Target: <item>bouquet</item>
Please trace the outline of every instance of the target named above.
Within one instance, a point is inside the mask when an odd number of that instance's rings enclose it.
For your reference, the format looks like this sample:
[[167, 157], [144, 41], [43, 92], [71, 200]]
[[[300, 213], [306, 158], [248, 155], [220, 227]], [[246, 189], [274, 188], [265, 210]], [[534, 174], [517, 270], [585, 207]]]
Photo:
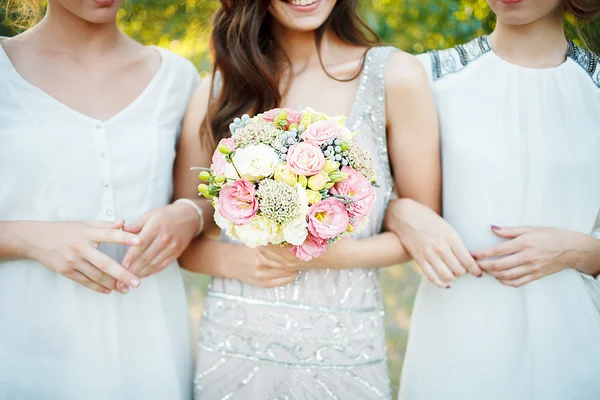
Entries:
[[324, 253], [327, 246], [348, 233], [357, 231], [366, 224], [375, 200], [374, 186], [376, 181], [371, 155], [354, 139], [359, 132], [351, 132], [345, 125], [345, 116], [331, 117], [308, 108], [299, 111], [277, 108], [251, 118], [247, 114], [230, 124], [231, 138], [221, 139], [213, 156], [211, 169], [203, 169], [199, 176], [202, 181], [198, 188], [201, 195], [212, 200], [215, 209], [214, 218], [217, 224], [230, 237], [252, 247], [270, 245], [290, 245], [292, 253], [301, 260], [308, 261]]

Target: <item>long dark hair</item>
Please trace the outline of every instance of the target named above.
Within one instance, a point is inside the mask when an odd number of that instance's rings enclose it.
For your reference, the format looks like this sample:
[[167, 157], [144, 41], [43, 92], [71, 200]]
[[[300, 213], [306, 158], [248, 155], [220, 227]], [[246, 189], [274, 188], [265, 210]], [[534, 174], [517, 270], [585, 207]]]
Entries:
[[[221, 0], [222, 6], [216, 13], [211, 38], [211, 45], [214, 58], [211, 93], [207, 114], [201, 126], [200, 133], [202, 139], [213, 145], [222, 138], [228, 135], [228, 126], [234, 118], [246, 113], [252, 115], [280, 106], [282, 96], [280, 88], [282, 80], [282, 60], [289, 62], [275, 40], [268, 14], [270, 0]], [[331, 14], [326, 21], [315, 33], [316, 43], [319, 50], [324, 33], [329, 29], [347, 44], [370, 47], [379, 44], [379, 38], [357, 14], [358, 0], [338, 0]], [[220, 81], [218, 85], [218, 95], [215, 95], [216, 86], [215, 77], [218, 70]], [[360, 72], [348, 80], [354, 80]]]

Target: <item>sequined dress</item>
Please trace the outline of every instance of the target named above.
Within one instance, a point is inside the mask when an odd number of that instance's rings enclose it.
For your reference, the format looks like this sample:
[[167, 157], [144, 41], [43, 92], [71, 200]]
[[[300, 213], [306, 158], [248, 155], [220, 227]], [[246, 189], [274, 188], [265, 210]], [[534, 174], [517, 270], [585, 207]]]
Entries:
[[[390, 399], [391, 393], [386, 365], [386, 351], [382, 316], [383, 310], [377, 271], [372, 269], [354, 269], [345, 271], [317, 270], [302, 272], [294, 283], [282, 287], [270, 289], [258, 288], [235, 280], [214, 278], [206, 300], [200, 327], [195, 385], [195, 399]], [[357, 140], [373, 154], [379, 186], [376, 190], [377, 200], [367, 228], [360, 232], [359, 237], [373, 236], [380, 232], [386, 206], [391, 194], [392, 182], [386, 144], [384, 76], [388, 58], [396, 49], [389, 47], [373, 48], [368, 52], [355, 101], [347, 121], [348, 126], [361, 132]]]

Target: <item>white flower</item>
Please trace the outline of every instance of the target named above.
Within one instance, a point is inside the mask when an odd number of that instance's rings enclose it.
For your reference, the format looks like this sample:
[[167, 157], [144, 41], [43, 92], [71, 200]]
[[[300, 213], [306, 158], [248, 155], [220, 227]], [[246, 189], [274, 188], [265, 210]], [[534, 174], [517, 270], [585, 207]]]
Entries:
[[297, 218], [290, 222], [282, 225], [282, 229], [283, 237], [288, 244], [295, 245], [299, 245], [303, 244], [308, 234], [307, 225], [308, 227], [307, 216], [309, 208], [308, 197], [306, 191], [299, 182], [294, 187], [298, 193], [299, 205], [297, 216]]
[[236, 150], [232, 158], [235, 165], [235, 167], [243, 179], [250, 181], [258, 181], [273, 174], [274, 170], [279, 163], [279, 157], [274, 149], [264, 144], [259, 144], [255, 145], [250, 145], [244, 148]]
[[344, 126], [339, 130], [341, 131], [340, 138], [342, 141], [347, 142], [352, 140], [355, 138], [355, 134], [346, 127]]
[[237, 240], [239, 239], [236, 234], [234, 230], [234, 225], [228, 220], [222, 216], [219, 212], [219, 204], [216, 200], [214, 206], [215, 206], [214, 219], [218, 227], [226, 231], [226, 234], [233, 239]]
[[274, 244], [279, 244], [283, 242], [283, 237], [279, 225], [264, 216], [256, 215], [251, 222], [245, 225], [239, 225], [235, 226], [235, 232], [240, 240], [246, 245], [252, 248], [255, 248], [259, 246], [265, 246], [271, 243]]

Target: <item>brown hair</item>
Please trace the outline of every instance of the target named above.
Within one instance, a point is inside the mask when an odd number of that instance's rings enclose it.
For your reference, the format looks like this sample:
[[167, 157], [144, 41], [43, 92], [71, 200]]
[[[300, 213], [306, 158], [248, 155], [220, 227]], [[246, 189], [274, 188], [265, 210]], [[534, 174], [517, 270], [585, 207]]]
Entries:
[[18, 28], [28, 28], [38, 22], [42, 14], [42, 9], [41, 0], [5, 0], [0, 3], [4, 9], [7, 21], [10, 21], [12, 25]]
[[[222, 6], [217, 12], [214, 21], [211, 42], [214, 59], [212, 82], [208, 111], [200, 129], [201, 139], [213, 145], [222, 138], [228, 136], [228, 126], [234, 118], [246, 113], [252, 115], [279, 106], [282, 98], [280, 87], [282, 79], [282, 70], [281, 59], [290, 63], [283, 51], [277, 46], [269, 19], [268, 11], [270, 0], [221, 0]], [[319, 50], [323, 34], [329, 29], [345, 42], [353, 45], [371, 47], [379, 43], [379, 38], [357, 14], [358, 0], [338, 0], [331, 14], [326, 21], [316, 32], [316, 43]], [[215, 97], [215, 77], [218, 70], [222, 79], [218, 87], [218, 95]], [[358, 77], [359, 71], [356, 75], [344, 81], [349, 81]], [[326, 72], [321, 59], [319, 51], [320, 64]]]
[[575, 17], [579, 20], [584, 21], [589, 21], [599, 16], [600, 14], [600, 0], [566, 0], [565, 7], [566, 11]]

